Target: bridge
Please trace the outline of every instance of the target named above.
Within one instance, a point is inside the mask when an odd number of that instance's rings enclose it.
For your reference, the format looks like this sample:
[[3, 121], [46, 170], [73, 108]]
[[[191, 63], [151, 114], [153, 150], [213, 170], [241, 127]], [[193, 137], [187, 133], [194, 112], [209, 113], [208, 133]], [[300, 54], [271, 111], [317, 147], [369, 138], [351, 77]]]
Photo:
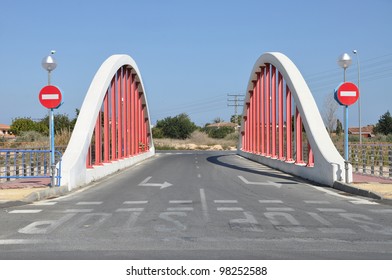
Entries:
[[[265, 53], [257, 60], [251, 72], [243, 112], [243, 118], [238, 150], [238, 154], [242, 156], [294, 175], [327, 185], [332, 186], [335, 181], [341, 181], [345, 176], [344, 161], [333, 144], [326, 130], [314, 99], [303, 77], [292, 61], [281, 53]], [[134, 60], [126, 55], [113, 55], [104, 62], [97, 72], [88, 90], [72, 135], [62, 161], [62, 185], [67, 186], [69, 190], [84, 185], [142, 161], [154, 155], [155, 151], [153, 144], [147, 99], [142, 77]], [[352, 180], [351, 165], [349, 171], [349, 180]]]

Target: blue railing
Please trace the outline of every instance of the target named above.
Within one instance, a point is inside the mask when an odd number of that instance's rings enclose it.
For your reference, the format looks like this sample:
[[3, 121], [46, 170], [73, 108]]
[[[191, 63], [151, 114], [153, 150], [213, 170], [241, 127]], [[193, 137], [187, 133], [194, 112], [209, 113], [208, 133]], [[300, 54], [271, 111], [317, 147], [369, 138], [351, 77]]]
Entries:
[[[8, 181], [12, 179], [31, 178], [51, 178], [50, 157], [50, 150], [34, 150], [12, 149], [0, 149], [0, 180], [4, 180]], [[56, 175], [55, 173], [56, 182], [56, 186], [60, 186], [61, 182], [61, 159], [62, 155], [59, 151], [55, 151]]]

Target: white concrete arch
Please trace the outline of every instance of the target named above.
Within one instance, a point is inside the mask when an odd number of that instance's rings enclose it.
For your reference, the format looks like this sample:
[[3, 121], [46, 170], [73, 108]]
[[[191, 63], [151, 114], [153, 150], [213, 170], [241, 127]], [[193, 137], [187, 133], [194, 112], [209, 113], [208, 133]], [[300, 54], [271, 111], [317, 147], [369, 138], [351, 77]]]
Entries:
[[[285, 81], [292, 93], [293, 98], [301, 116], [306, 133], [314, 154], [315, 165], [311, 168], [288, 163], [279, 160], [268, 158], [245, 152], [240, 150], [242, 138], [240, 136], [240, 143], [238, 153], [242, 155], [270, 166], [281, 170], [313, 181], [332, 186], [335, 181], [339, 181], [345, 179], [345, 165], [344, 160], [335, 147], [326, 129], [318, 108], [309, 88], [300, 72], [293, 62], [288, 57], [281, 53], [271, 52], [260, 56], [254, 65], [249, 80], [247, 88], [247, 94], [244, 105], [251, 99], [249, 91], [253, 90], [253, 81], [256, 80], [256, 73], [260, 71], [260, 67], [269, 64], [273, 65], [282, 74]], [[352, 169], [349, 165], [349, 181], [352, 182]], [[246, 116], [246, 106], [244, 106], [243, 116]], [[244, 131], [244, 121], [241, 127], [241, 131]]]
[[133, 69], [132, 72], [136, 74], [136, 78], [139, 83], [139, 92], [143, 92], [142, 98], [142, 103], [145, 104], [145, 115], [149, 120], [149, 112], [145, 89], [140, 72], [134, 60], [129, 55], [112, 55], [103, 63], [95, 75], [88, 90], [83, 103], [72, 135], [66, 150], [62, 158], [62, 177], [61, 186], [68, 186], [68, 190], [87, 184], [92, 181], [96, 180], [116, 171], [131, 165], [155, 154], [152, 138], [151, 126], [148, 121], [148, 127], [151, 146], [148, 152], [139, 155], [131, 158], [123, 159], [91, 169], [86, 169], [86, 158], [93, 133], [98, 114], [101, 109], [105, 95], [113, 78], [121, 67], [129, 67]]

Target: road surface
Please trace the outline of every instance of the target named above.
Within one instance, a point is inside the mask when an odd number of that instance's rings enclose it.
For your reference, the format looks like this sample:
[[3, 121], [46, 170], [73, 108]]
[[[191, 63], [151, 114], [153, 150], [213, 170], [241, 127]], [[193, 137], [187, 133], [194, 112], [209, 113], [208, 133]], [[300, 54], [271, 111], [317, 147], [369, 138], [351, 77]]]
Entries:
[[348, 195], [326, 187], [315, 185], [240, 157], [230, 152], [199, 152], [161, 153], [133, 167], [118, 173], [79, 191], [66, 196], [22, 206], [0, 209], [0, 259], [6, 259], [392, 259], [392, 206], [374, 200]]

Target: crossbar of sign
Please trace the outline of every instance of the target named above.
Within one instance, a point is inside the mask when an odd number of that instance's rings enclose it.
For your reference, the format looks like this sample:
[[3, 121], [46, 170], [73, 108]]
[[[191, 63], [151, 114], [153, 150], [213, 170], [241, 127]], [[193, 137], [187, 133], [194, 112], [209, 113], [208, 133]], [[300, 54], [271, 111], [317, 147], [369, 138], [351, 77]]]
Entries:
[[350, 97], [356, 97], [357, 94], [356, 91], [341, 91], [340, 94], [341, 96]]
[[59, 94], [42, 94], [42, 100], [58, 100], [59, 98]]

